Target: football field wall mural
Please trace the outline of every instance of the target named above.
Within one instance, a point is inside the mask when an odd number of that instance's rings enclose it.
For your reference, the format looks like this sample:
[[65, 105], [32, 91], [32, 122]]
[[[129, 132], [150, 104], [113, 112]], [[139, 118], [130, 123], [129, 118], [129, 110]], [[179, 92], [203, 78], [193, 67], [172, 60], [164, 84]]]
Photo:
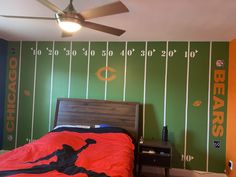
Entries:
[[60, 97], [113, 100], [134, 101], [142, 104], [143, 134], [144, 138], [161, 139], [161, 132], [163, 125], [168, 125], [169, 139], [173, 146], [173, 152], [172, 167], [206, 171], [223, 172], [225, 164], [227, 106], [228, 48], [229, 42], [200, 42], [178, 41], [120, 42], [49, 42], [38, 41], [24, 42], [9, 42], [8, 54], [5, 113], [4, 134], [4, 149], [11, 149], [25, 144], [37, 139], [52, 129], [56, 103], [56, 99]]

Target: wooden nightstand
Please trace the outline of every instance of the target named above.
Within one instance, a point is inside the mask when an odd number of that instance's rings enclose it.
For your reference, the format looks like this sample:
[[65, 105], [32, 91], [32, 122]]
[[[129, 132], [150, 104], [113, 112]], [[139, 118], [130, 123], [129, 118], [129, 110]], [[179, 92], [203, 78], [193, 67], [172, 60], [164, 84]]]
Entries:
[[139, 142], [138, 162], [139, 165], [138, 170], [138, 176], [140, 176], [142, 172], [142, 167], [143, 165], [156, 166], [165, 168], [165, 177], [169, 177], [169, 168], [171, 167], [172, 149], [171, 144], [167, 142], [165, 142], [154, 140], [144, 140], [143, 142]]

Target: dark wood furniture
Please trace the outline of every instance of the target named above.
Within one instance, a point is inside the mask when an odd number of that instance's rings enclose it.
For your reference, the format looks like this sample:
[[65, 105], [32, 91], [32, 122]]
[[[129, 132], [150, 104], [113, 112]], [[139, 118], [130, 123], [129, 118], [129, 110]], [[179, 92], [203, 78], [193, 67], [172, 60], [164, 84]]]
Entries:
[[129, 131], [129, 132], [134, 138], [138, 139], [139, 117], [139, 104], [134, 102], [113, 101], [101, 100], [86, 99], [68, 98], [58, 98], [57, 101], [56, 109], [54, 126], [59, 125], [86, 125], [93, 126], [99, 124], [107, 124], [111, 126], [120, 127], [125, 129]]
[[[134, 156], [135, 154], [134, 166], [136, 167], [137, 161], [137, 154], [139, 135], [139, 103], [133, 102], [115, 101], [99, 100], [89, 99], [67, 98], [58, 98], [57, 101], [55, 117], [54, 127], [58, 125], [86, 125], [93, 126], [99, 124], [109, 124], [107, 125], [123, 128], [127, 130], [135, 139], [135, 149]], [[136, 169], [135, 167], [133, 172], [136, 177]]]
[[165, 177], [169, 177], [169, 168], [171, 167], [172, 149], [171, 144], [167, 142], [165, 142], [154, 140], [145, 140], [141, 142], [139, 142], [138, 162], [138, 176], [141, 176], [142, 172], [142, 166], [145, 165], [153, 166], [164, 167], [165, 169]]

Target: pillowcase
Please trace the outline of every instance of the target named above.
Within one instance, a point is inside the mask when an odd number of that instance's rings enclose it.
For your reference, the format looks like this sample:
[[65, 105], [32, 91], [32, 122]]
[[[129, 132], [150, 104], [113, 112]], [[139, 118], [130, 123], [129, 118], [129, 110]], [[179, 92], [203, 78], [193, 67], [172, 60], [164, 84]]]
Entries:
[[68, 127], [73, 128], [82, 128], [86, 129], [95, 128], [99, 128], [112, 127], [110, 125], [106, 124], [98, 124], [93, 126], [85, 125], [72, 125], [66, 124], [68, 125], [58, 125], [52, 129], [54, 129], [54, 130], [58, 128]]
[[90, 126], [86, 125], [58, 125], [52, 129], [55, 129], [65, 127], [78, 128], [83, 128], [87, 129], [92, 128]]
[[108, 127], [112, 127], [110, 125], [106, 124], [99, 124], [94, 126], [96, 127], [94, 128], [101, 128]]

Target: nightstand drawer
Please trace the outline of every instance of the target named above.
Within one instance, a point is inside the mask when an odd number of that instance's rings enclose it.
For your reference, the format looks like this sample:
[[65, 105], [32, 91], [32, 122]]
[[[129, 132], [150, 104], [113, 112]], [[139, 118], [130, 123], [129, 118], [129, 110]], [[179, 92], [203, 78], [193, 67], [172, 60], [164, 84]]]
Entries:
[[171, 168], [172, 151], [172, 147], [170, 143], [168, 142], [159, 141], [155, 140], [149, 140], [145, 139], [142, 141], [140, 141], [138, 148], [138, 162], [139, 166], [138, 171], [138, 177], [142, 174], [142, 167], [143, 165], [152, 166], [162, 167], [165, 168], [165, 177], [169, 177], [169, 168]]
[[171, 157], [168, 155], [153, 154], [149, 154], [141, 153], [140, 156], [140, 160], [142, 164], [147, 165], [153, 165], [161, 167], [170, 167], [171, 161]]

